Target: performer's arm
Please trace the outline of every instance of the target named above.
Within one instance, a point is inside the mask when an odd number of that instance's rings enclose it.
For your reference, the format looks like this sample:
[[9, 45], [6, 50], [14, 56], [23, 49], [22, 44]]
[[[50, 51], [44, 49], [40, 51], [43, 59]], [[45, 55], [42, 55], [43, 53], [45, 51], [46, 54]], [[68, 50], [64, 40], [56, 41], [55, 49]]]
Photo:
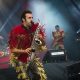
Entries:
[[9, 39], [9, 45], [11, 54], [12, 53], [21, 54], [25, 53], [23, 54], [28, 53], [29, 54], [31, 50], [31, 48], [24, 49], [20, 49], [18, 48], [19, 44], [19, 39], [17, 37], [16, 32], [15, 34], [13, 30], [10, 34]]
[[62, 31], [62, 35], [63, 39], [65, 35], [64, 32], [65, 31]]
[[21, 49], [13, 48], [14, 49], [10, 49], [12, 53], [23, 54], [24, 53], [25, 54], [29, 54], [30, 53], [32, 49], [30, 48], [25, 49]]
[[42, 42], [42, 46], [41, 44], [42, 51], [47, 51], [47, 47], [45, 41], [45, 36], [44, 32], [40, 31], [39, 37]]

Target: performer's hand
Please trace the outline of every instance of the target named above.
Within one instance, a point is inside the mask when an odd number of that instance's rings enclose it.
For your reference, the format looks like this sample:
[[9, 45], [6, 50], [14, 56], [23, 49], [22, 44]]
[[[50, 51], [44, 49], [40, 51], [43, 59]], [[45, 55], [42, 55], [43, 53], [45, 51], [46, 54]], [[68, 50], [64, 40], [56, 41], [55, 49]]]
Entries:
[[24, 51], [28, 54], [30, 54], [32, 49], [33, 48], [28, 48]]
[[43, 51], [47, 51], [48, 50], [46, 46], [43, 46], [41, 47]]

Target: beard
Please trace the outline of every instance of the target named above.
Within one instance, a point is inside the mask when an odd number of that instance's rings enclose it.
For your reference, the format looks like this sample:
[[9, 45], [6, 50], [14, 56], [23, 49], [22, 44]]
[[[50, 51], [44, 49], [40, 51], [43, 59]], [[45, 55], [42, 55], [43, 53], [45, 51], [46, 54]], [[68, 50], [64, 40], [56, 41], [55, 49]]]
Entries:
[[34, 22], [32, 21], [28, 22], [27, 25], [31, 27], [33, 24], [34, 26]]

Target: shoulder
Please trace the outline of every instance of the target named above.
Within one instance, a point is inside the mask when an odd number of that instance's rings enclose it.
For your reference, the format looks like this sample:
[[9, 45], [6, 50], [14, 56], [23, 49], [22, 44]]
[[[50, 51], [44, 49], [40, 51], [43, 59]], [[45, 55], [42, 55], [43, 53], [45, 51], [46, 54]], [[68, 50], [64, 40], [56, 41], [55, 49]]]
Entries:
[[22, 26], [21, 28], [22, 25], [15, 25], [17, 26], [13, 26], [10, 32], [12, 34], [16, 34], [22, 30]]
[[60, 31], [64, 31], [63, 27], [62, 29], [61, 27]]
[[13, 26], [12, 30], [19, 29], [23, 26], [20, 24], [19, 25]]
[[14, 31], [22, 29], [22, 25], [21, 24], [19, 25], [13, 26], [11, 30], [12, 31]]
[[63, 28], [62, 30], [61, 28], [60, 32], [64, 32]]

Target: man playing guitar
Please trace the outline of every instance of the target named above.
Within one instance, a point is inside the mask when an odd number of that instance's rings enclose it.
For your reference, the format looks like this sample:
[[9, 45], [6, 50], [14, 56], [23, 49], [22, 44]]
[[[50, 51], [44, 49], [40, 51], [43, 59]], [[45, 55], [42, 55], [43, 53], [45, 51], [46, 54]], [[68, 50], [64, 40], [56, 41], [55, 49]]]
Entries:
[[55, 28], [56, 31], [52, 32], [53, 40], [53, 47], [55, 50], [64, 49], [64, 31], [62, 29], [61, 31], [59, 25], [56, 25]]

